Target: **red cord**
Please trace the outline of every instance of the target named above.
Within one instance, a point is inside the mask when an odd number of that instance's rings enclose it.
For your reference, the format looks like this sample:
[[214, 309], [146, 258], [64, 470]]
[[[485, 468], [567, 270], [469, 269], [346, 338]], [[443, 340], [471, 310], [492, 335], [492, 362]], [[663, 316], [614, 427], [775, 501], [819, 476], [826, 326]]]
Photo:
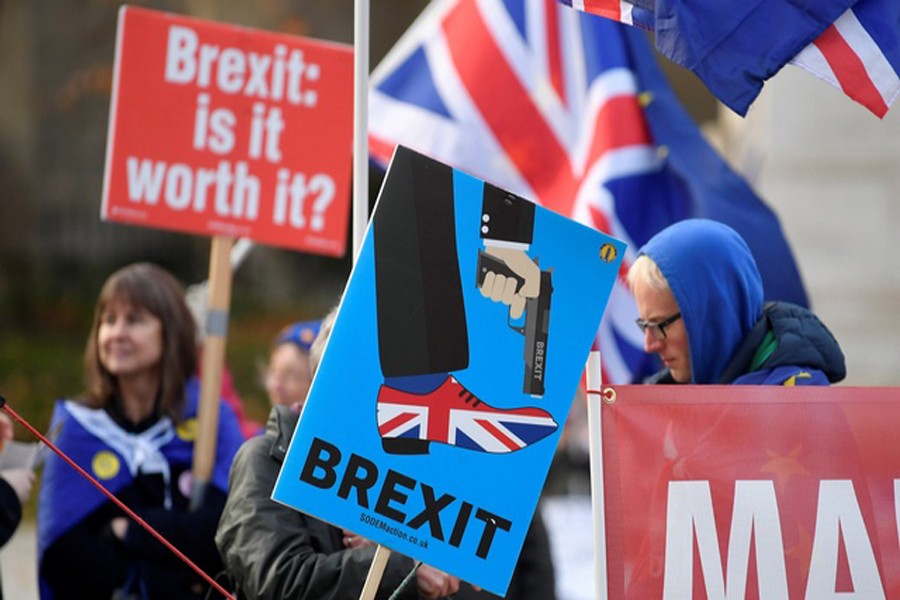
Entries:
[[2, 408], [14, 419], [25, 427], [29, 431], [105, 495], [128, 515], [132, 519], [152, 535], [226, 598], [230, 600], [236, 599], [213, 579], [133, 511], [110, 492], [92, 476], [55, 446], [52, 442], [16, 413], [1, 397], [2, 401]]

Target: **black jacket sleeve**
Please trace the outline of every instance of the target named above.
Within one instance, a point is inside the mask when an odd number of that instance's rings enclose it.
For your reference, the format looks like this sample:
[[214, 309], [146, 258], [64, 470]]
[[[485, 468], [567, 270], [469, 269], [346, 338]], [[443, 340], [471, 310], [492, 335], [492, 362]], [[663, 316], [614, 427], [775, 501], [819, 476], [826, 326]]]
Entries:
[[[230, 577], [237, 586], [240, 598], [267, 600], [290, 598], [297, 600], [355, 598], [359, 596], [374, 555], [375, 546], [351, 550], [342, 547], [340, 531], [319, 520], [269, 499], [281, 465], [268, 453], [273, 441], [267, 437], [257, 437], [247, 441], [237, 454], [230, 473], [228, 498], [216, 536], [216, 542]], [[377, 597], [386, 600], [413, 566], [412, 560], [393, 552], [384, 573]], [[406, 589], [403, 598], [417, 598], [416, 584], [414, 580]]]
[[22, 506], [14, 490], [5, 479], [0, 478], [0, 546], [4, 545], [12, 536], [21, 520], [22, 512]]

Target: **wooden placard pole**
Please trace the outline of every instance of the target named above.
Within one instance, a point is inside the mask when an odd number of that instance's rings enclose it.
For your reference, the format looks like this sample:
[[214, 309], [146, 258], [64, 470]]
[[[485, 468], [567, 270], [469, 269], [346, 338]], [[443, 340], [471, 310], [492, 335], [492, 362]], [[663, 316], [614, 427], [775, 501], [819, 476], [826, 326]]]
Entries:
[[231, 295], [232, 277], [231, 251], [235, 239], [227, 236], [214, 236], [211, 243], [207, 319], [203, 344], [201, 374], [201, 393], [198, 414], [198, 422], [192, 469], [194, 485], [190, 504], [194, 509], [201, 504], [212, 475], [216, 451], [222, 376], [223, 371]]
[[371, 566], [368, 572], [367, 577], [360, 595], [360, 600], [370, 600], [374, 599], [391, 553], [387, 547], [381, 545], [377, 545]]
[[[353, 180], [354, 184], [352, 220], [353, 246], [353, 256], [355, 261], [361, 247], [368, 220], [368, 109], [369, 29], [369, 0], [355, 0], [354, 5], [354, 115]], [[377, 545], [376, 551], [360, 596], [360, 600], [370, 600], [374, 599], [385, 569], [391, 550], [381, 545]]]

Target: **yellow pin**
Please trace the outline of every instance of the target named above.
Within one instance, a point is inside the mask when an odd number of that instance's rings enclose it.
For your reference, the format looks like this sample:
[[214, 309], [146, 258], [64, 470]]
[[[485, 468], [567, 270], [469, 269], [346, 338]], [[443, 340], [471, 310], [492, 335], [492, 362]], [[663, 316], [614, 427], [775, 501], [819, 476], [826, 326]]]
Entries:
[[176, 433], [181, 440], [188, 442], [196, 441], [197, 427], [197, 418], [190, 418], [178, 424], [176, 429]]
[[600, 257], [603, 262], [609, 263], [616, 259], [618, 252], [616, 248], [613, 244], [609, 243], [604, 243], [601, 247], [599, 253]]
[[108, 450], [101, 450], [94, 455], [91, 466], [93, 471], [98, 478], [102, 480], [108, 480], [114, 478], [119, 472], [121, 464], [118, 457], [112, 452]]

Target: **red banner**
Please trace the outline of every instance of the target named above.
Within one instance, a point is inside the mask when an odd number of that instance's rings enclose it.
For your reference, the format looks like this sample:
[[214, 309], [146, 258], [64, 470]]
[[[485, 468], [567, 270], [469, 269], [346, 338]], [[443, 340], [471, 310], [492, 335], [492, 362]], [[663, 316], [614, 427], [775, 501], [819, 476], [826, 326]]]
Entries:
[[348, 46], [220, 24], [126, 6], [120, 12], [102, 211], [102, 219], [209, 235], [227, 235], [314, 253], [341, 257], [345, 251], [352, 161], [353, 56]]
[[885, 388], [795, 388], [748, 386], [617, 386], [614, 403], [602, 407], [609, 599], [746, 599], [900, 598], [900, 550], [897, 499], [900, 488], [900, 453], [896, 441], [900, 426], [900, 390]]

